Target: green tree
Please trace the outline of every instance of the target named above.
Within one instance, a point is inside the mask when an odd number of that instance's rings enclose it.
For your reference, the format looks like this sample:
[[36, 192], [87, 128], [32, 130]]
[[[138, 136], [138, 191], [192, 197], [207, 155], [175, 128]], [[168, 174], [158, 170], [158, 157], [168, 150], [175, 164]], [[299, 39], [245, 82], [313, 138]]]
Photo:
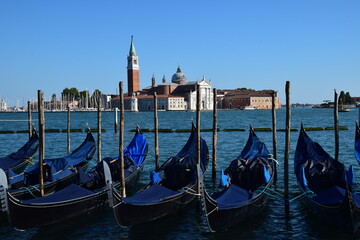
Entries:
[[351, 97], [349, 92], [346, 92], [345, 97], [345, 102], [344, 100], [345, 104], [351, 104], [352, 102], [351, 101]]
[[96, 98], [100, 96], [101, 96], [102, 93], [101, 92], [99, 89], [98, 89], [94, 90], [94, 91], [92, 95], [92, 98]]
[[83, 98], [84, 99], [89, 97], [89, 91], [88, 90], [84, 90], [80, 92], [79, 91], [80, 98]]
[[57, 94], [52, 94], [51, 101], [52, 102], [56, 102], [57, 99], [55, 98], [57, 98], [56, 95]]
[[64, 99], [70, 100], [75, 99], [73, 100], [78, 100], [79, 98], [79, 91], [75, 88], [66, 88], [61, 92], [63, 93], [61, 93]]
[[90, 103], [89, 92], [88, 90], [84, 90], [79, 93], [80, 99], [80, 105], [82, 108], [86, 108], [88, 107]]
[[345, 101], [345, 95], [344, 91], [341, 91], [339, 96], [338, 103], [339, 105], [343, 105]]
[[90, 98], [90, 105], [94, 106], [92, 107], [97, 107], [99, 99], [100, 98], [102, 94], [100, 90], [98, 89], [94, 90], [94, 91]]

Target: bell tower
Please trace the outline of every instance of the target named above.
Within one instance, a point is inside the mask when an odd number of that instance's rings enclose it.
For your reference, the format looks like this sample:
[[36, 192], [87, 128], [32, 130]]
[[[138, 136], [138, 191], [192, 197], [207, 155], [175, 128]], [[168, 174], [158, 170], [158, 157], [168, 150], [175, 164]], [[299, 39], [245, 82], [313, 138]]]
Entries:
[[128, 83], [128, 96], [132, 96], [133, 93], [140, 90], [139, 79], [139, 68], [138, 57], [136, 54], [135, 46], [134, 43], [133, 36], [131, 36], [131, 44], [130, 48], [129, 55], [127, 58], [128, 64], [127, 63]]

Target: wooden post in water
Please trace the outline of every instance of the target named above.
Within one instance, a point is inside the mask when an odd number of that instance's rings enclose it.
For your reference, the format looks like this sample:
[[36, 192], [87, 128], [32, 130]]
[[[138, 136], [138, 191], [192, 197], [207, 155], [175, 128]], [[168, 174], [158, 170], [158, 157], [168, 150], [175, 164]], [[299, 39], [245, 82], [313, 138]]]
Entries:
[[[277, 157], [277, 133], [276, 116], [276, 93], [274, 90], [272, 93], [272, 126], [273, 144], [273, 157], [276, 161]], [[274, 179], [275, 183], [277, 180], [277, 167], [275, 162], [274, 164], [274, 171], [275, 169]]]
[[97, 120], [98, 140], [98, 162], [101, 162], [102, 157], [101, 154], [101, 124], [102, 120], [101, 107], [101, 97], [99, 96], [97, 100], [98, 100], [97, 109], [97, 114], [98, 122]]
[[217, 169], [216, 160], [216, 156], [217, 138], [217, 97], [216, 99], [217, 94], [217, 90], [215, 87], [213, 90], [213, 140], [212, 159], [212, 177], [215, 181], [216, 177], [216, 167]]
[[126, 197], [125, 179], [124, 170], [124, 155], [123, 151], [124, 147], [124, 108], [123, 89], [123, 82], [120, 82], [119, 84], [119, 88], [120, 102], [119, 100], [120, 106], [120, 126], [119, 131], [120, 129], [119, 140], [119, 155], [121, 174], [120, 178], [121, 180], [121, 190], [120, 188], [121, 195], [122, 197]]
[[67, 153], [69, 154], [71, 150], [70, 145], [70, 105], [68, 102], [67, 109]]
[[285, 89], [286, 95], [286, 138], [285, 136], [286, 141], [285, 145], [284, 164], [284, 190], [285, 210], [285, 214], [288, 219], [289, 215], [289, 177], [288, 173], [289, 169], [288, 164], [290, 148], [290, 132], [291, 116], [290, 95], [290, 81], [287, 81], [286, 84], [286, 91]]
[[157, 94], [158, 93], [154, 92], [154, 127], [155, 145], [155, 171], [157, 172], [159, 169], [159, 152], [158, 135], [158, 113], [157, 104]]
[[44, 115], [44, 95], [42, 91], [38, 89], [38, 112], [39, 132], [39, 175], [40, 195], [44, 197], [44, 185], [43, 166], [43, 162], [45, 155], [44, 151], [45, 147], [45, 131], [44, 126], [45, 122]]
[[29, 140], [32, 136], [32, 116], [31, 109], [31, 105], [30, 101], [27, 102], [28, 110], [28, 120], [29, 136]]
[[116, 106], [114, 109], [114, 125], [115, 133], [119, 132], [118, 131], [118, 109]]
[[[200, 96], [200, 87], [199, 82], [196, 87], [196, 124], [197, 142], [197, 163], [200, 167], [201, 165], [201, 148], [200, 131], [200, 106], [201, 101]], [[197, 194], [200, 194], [200, 181], [198, 178], [197, 185]], [[198, 172], [198, 176], [200, 175]]]
[[336, 161], [338, 161], [339, 151], [339, 137], [338, 120], [338, 94], [335, 88], [334, 91], [334, 122], [335, 140], [335, 157], [334, 157]]

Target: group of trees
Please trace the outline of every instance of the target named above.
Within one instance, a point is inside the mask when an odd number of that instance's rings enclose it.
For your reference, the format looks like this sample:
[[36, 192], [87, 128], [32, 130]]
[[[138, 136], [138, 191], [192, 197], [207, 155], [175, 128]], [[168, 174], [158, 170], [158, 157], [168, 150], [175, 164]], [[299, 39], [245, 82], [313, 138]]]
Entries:
[[[79, 101], [79, 107], [92, 107], [96, 105], [98, 99], [102, 94], [100, 90], [99, 89], [93, 90], [95, 91], [90, 95], [88, 90], [84, 90], [80, 92], [79, 92], [77, 88], [66, 88], [61, 92], [61, 96], [59, 100], [66, 101]], [[56, 94], [52, 94], [51, 101], [52, 102], [56, 102], [57, 98]]]
[[339, 105], [344, 104], [342, 105], [352, 104], [350, 93], [348, 92], [345, 93], [344, 91], [341, 91], [339, 97]]

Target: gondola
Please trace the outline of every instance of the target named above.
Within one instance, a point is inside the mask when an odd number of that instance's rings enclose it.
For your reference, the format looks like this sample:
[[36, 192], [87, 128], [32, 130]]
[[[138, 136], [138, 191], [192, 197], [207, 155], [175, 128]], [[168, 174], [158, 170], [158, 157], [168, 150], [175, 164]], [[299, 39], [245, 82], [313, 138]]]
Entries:
[[355, 156], [359, 164], [360, 164], [360, 128], [358, 123], [356, 123], [355, 140]]
[[[122, 227], [134, 225], [157, 219], [164, 216], [176, 213], [178, 210], [183, 208], [193, 200], [196, 195], [197, 177], [197, 153], [196, 149], [197, 143], [197, 136], [194, 125], [190, 136], [187, 142], [176, 156], [171, 157], [160, 166], [158, 172], [153, 172], [151, 181], [148, 185], [133, 196], [123, 198], [117, 191], [110, 191], [113, 197], [111, 200], [114, 214], [117, 224]], [[200, 144], [201, 154], [201, 169], [204, 173], [207, 167], [209, 159], [208, 147], [205, 141], [201, 138]]]
[[296, 148], [294, 160], [294, 168], [297, 181], [301, 192], [304, 194], [308, 204], [322, 220], [332, 225], [337, 226], [348, 232], [355, 232], [359, 228], [360, 214], [360, 197], [353, 189], [355, 183], [351, 166], [348, 171], [343, 164], [333, 158], [321, 147], [319, 143], [312, 141], [306, 132], [302, 125]]
[[[120, 165], [117, 157], [113, 158], [106, 158], [85, 174], [80, 177], [82, 181], [80, 185], [72, 184], [58, 191], [43, 197], [25, 200], [16, 199], [12, 194], [6, 191], [7, 211], [10, 224], [17, 230], [24, 230], [57, 223], [65, 220], [92, 212], [107, 204], [108, 196], [106, 185], [108, 181], [113, 181], [116, 188], [120, 187]], [[133, 187], [139, 178], [147, 154], [148, 144], [146, 139], [139, 128], [129, 145], [124, 150], [125, 174], [126, 187]], [[105, 178], [104, 170], [108, 172], [109, 179]]]
[[4, 157], [0, 157], [0, 168], [4, 170], [6, 172], [11, 171], [9, 172], [20, 173], [25, 169], [29, 162], [29, 159], [36, 153], [39, 143], [39, 138], [37, 133], [35, 129], [33, 127], [32, 132], [32, 134], [29, 140], [16, 152], [14, 152]]
[[[77, 183], [79, 178], [79, 172], [83, 171], [82, 167], [88, 163], [92, 158], [96, 150], [96, 146], [94, 138], [90, 130], [88, 130], [85, 138], [81, 145], [71, 153], [61, 158], [44, 159], [43, 171], [45, 176], [44, 181], [44, 191], [45, 195], [56, 190], [64, 187], [71, 183]], [[39, 183], [39, 167], [37, 163], [20, 174], [12, 174], [8, 173], [9, 192], [13, 193], [13, 196], [19, 199], [26, 199], [40, 196], [40, 192], [38, 187]]]
[[225, 171], [222, 171], [221, 182], [220, 186], [221, 190], [217, 191], [210, 195], [203, 186], [202, 191], [202, 195], [201, 200], [203, 209], [205, 214], [209, 229], [212, 232], [218, 231], [230, 228], [237, 225], [242, 222], [246, 221], [260, 213], [268, 203], [268, 196], [267, 191], [272, 185], [274, 180], [275, 170], [273, 158], [269, 158], [269, 152], [265, 145], [256, 135], [252, 127], [250, 127], [249, 137], [244, 148], [238, 157], [229, 164]]

